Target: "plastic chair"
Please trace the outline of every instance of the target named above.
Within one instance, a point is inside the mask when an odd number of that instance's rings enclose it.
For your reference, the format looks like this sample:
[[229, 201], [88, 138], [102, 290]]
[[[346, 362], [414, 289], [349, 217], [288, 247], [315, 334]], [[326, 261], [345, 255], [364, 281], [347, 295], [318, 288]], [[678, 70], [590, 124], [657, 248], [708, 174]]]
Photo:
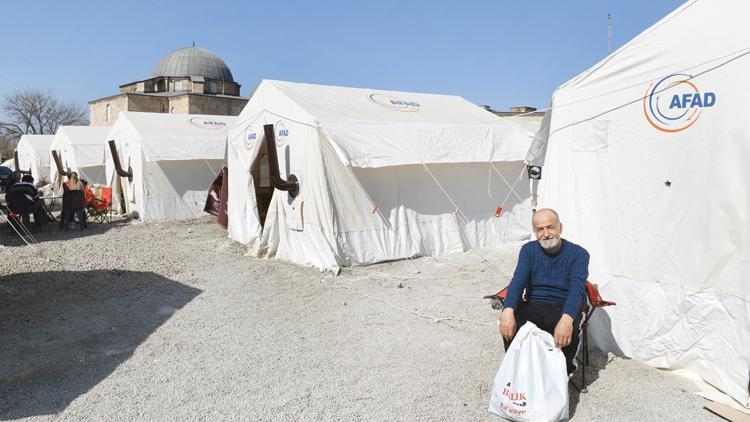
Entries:
[[77, 217], [80, 226], [80, 230], [86, 229], [86, 206], [85, 195], [82, 190], [68, 190], [63, 193], [62, 202], [62, 214], [60, 220], [60, 229], [68, 230], [68, 226], [74, 215]]
[[112, 188], [108, 187], [104, 187], [100, 188], [101, 198], [95, 198], [93, 204], [87, 204], [87, 210], [88, 216], [92, 217], [92, 221], [102, 223], [106, 222], [111, 223], [112, 205]]
[[[587, 328], [590, 319], [596, 309], [617, 304], [615, 302], [603, 300], [599, 292], [596, 284], [587, 281], [586, 286], [587, 300], [583, 305], [581, 311], [582, 315], [581, 332], [582, 339], [581, 340], [582, 358], [576, 357], [582, 368], [582, 373], [581, 388], [571, 381], [572, 385], [581, 392], [586, 392], [585, 375], [585, 369], [589, 364], [589, 354]], [[493, 309], [502, 309], [507, 293], [508, 286], [497, 293], [484, 296], [484, 299], [489, 299]], [[522, 298], [522, 302], [527, 302], [526, 298]]]

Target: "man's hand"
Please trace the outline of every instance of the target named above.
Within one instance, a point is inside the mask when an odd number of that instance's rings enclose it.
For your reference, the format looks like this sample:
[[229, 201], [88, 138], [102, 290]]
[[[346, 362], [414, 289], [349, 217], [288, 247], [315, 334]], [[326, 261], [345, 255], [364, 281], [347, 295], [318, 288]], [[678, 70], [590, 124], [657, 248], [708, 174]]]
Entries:
[[558, 348], [562, 348], [569, 345], [572, 339], [573, 325], [573, 318], [567, 314], [563, 314], [556, 326], [554, 332], [554, 336], [555, 344]]
[[499, 327], [500, 334], [504, 340], [510, 341], [514, 335], [516, 330], [516, 321], [514, 313], [514, 309], [510, 308], [505, 308], [502, 312]]

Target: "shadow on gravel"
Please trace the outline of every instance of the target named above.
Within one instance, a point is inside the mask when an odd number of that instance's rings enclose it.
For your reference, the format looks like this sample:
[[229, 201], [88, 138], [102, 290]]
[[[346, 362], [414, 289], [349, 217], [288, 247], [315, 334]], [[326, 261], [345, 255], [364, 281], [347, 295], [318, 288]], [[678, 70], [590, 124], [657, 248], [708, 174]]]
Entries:
[[175, 312], [199, 295], [202, 291], [150, 272], [139, 272], [112, 270], [74, 272], [64, 271], [14, 274], [0, 279], [0, 405], [0, 420], [52, 414], [62, 411], [74, 400], [94, 387], [131, 356], [134, 350]]
[[[48, 241], [54, 241], [102, 234], [115, 227], [129, 224], [128, 220], [113, 220], [112, 223], [97, 223], [89, 222], [86, 229], [80, 230], [78, 225], [71, 223], [68, 231], [60, 230], [58, 221], [47, 223], [43, 225], [42, 232], [38, 232], [33, 222], [28, 227], [31, 235], [35, 241], [40, 243]], [[0, 245], [6, 247], [27, 246], [25, 242], [20, 237], [2, 217], [0, 217]], [[26, 237], [27, 241], [32, 242]]]

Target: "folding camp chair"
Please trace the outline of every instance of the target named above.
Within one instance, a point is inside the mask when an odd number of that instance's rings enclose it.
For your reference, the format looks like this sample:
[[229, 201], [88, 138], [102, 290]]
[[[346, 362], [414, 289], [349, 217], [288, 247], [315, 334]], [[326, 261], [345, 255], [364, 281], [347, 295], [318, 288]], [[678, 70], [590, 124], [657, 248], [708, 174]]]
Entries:
[[[581, 311], [582, 315], [581, 332], [581, 340], [582, 357], [575, 356], [581, 365], [582, 373], [581, 388], [571, 381], [571, 384], [577, 389], [582, 392], [586, 392], [585, 375], [585, 369], [589, 364], [589, 356], [587, 328], [590, 319], [596, 309], [617, 304], [614, 302], [603, 300], [598, 290], [597, 285], [587, 281], [586, 284], [587, 300], [582, 307]], [[502, 309], [504, 301], [506, 297], [508, 286], [497, 293], [484, 296], [484, 299], [490, 299], [492, 308], [495, 309]], [[524, 297], [523, 302], [527, 301]]]
[[111, 223], [112, 205], [112, 188], [108, 187], [100, 187], [101, 194], [101, 198], [95, 198], [93, 204], [87, 204], [87, 210], [88, 216], [90, 216], [93, 222], [97, 222], [102, 223], [106, 222]]

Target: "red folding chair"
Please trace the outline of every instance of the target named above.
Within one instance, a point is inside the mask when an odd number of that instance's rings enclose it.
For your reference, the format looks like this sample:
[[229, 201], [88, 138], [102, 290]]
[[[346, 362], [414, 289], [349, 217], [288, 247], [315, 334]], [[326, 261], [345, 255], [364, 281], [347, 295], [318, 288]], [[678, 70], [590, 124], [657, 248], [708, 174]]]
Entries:
[[108, 187], [101, 187], [101, 198], [95, 198], [94, 203], [87, 206], [87, 214], [91, 217], [94, 222], [104, 223], [105, 222], [111, 223], [112, 205], [112, 188]]
[[[571, 381], [572, 385], [581, 392], [586, 392], [585, 375], [585, 369], [589, 364], [589, 353], [587, 335], [588, 322], [596, 309], [617, 304], [615, 302], [603, 300], [599, 292], [596, 284], [587, 281], [586, 286], [587, 300], [582, 307], [582, 322], [581, 327], [582, 357], [576, 357], [582, 368], [582, 379], [580, 388]], [[484, 299], [490, 299], [492, 308], [500, 310], [503, 306], [504, 301], [506, 297], [508, 287], [494, 294], [484, 296]], [[525, 296], [521, 302], [527, 302]]]

